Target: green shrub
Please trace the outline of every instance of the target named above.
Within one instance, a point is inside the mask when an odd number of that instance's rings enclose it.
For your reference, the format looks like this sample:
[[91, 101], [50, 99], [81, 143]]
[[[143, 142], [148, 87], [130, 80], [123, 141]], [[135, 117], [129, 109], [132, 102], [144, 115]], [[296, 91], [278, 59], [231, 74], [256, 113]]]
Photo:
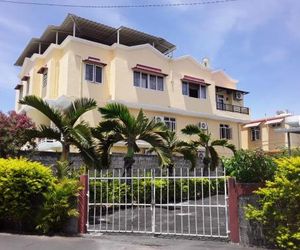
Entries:
[[79, 191], [79, 182], [75, 180], [69, 179], [62, 179], [61, 181], [54, 185], [54, 189], [52, 191], [45, 194], [45, 201], [41, 210], [38, 220], [38, 224], [36, 228], [44, 233], [51, 233], [58, 232], [62, 231], [64, 227], [71, 217], [78, 217], [77, 204], [77, 198]]
[[245, 183], [261, 183], [267, 181], [265, 180], [270, 180], [274, 177], [274, 173], [276, 169], [276, 165], [273, 159], [269, 156], [265, 155], [263, 151], [258, 151], [238, 150], [232, 158], [227, 159], [223, 159], [223, 163], [226, 170], [227, 175], [235, 177], [238, 182]]
[[52, 174], [50, 169], [37, 162], [31, 162], [24, 159], [0, 159], [0, 218], [17, 224], [21, 227], [26, 227], [32, 229], [34, 223], [34, 219], [38, 213], [44, 201], [45, 194], [52, 191], [53, 186], [55, 179]]
[[[218, 187], [218, 194], [224, 193], [224, 178], [218, 178], [218, 181], [212, 179], [210, 182], [209, 179], [204, 177], [202, 178], [199, 177], [187, 179], [176, 179], [174, 184], [174, 179], [169, 179], [156, 177], [154, 181], [156, 203], [167, 203], [169, 198], [170, 203], [174, 202], [179, 202], [189, 200], [202, 198], [202, 184], [203, 186], [203, 197], [208, 197], [210, 187], [211, 195], [215, 195]], [[127, 200], [127, 203], [151, 203], [151, 186], [152, 180], [149, 178], [133, 178], [131, 185], [123, 181], [115, 180], [90, 181], [90, 201], [94, 203], [94, 199], [98, 203], [125, 203]], [[182, 189], [182, 195], [181, 192], [181, 187]]]
[[255, 193], [259, 195], [259, 207], [256, 207], [249, 205], [246, 210], [246, 215], [248, 219], [257, 221], [262, 223], [265, 234], [269, 241], [277, 247], [283, 249], [299, 249], [300, 243], [300, 157], [294, 157], [292, 158], [283, 158], [276, 160], [278, 167], [275, 176], [274, 181], [269, 181], [266, 183], [266, 187], [260, 189]]

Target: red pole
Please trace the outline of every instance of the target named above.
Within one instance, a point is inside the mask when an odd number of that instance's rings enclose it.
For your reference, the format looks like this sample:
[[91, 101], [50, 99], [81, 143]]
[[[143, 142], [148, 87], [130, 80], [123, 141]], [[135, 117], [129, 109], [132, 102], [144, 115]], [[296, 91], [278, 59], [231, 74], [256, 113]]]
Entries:
[[236, 183], [234, 178], [229, 178], [228, 182], [229, 186], [229, 222], [230, 238], [233, 243], [239, 243], [239, 227], [238, 208], [238, 194], [236, 188]]
[[79, 201], [78, 208], [79, 212], [78, 225], [78, 232], [81, 234], [83, 234], [87, 232], [87, 210], [88, 202], [87, 198], [88, 188], [88, 175], [81, 175], [80, 178], [80, 183], [82, 187], [79, 194]]

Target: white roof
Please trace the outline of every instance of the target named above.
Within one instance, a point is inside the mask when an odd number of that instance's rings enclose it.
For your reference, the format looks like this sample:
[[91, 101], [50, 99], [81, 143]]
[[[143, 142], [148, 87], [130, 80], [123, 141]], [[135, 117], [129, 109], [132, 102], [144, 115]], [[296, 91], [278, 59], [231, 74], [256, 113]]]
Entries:
[[269, 120], [264, 123], [267, 125], [273, 124], [280, 123], [285, 119], [283, 118], [278, 118], [280, 119]]
[[258, 126], [262, 123], [260, 122], [256, 122], [254, 123], [250, 123], [244, 126], [244, 128], [249, 128]]

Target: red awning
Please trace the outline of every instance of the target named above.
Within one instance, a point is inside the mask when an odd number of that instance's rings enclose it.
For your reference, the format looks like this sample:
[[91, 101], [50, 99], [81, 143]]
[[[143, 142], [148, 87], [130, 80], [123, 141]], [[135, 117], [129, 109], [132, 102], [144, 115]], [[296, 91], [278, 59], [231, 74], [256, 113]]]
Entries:
[[39, 74], [44, 74], [44, 72], [48, 69], [47, 66], [44, 66], [40, 68], [37, 72]]
[[21, 79], [21, 81], [27, 81], [31, 78], [28, 76], [23, 76]]
[[164, 73], [163, 73], [161, 69], [152, 67], [139, 64], [136, 65], [136, 66], [132, 68], [132, 70], [139, 71], [141, 72], [153, 74], [164, 77], [169, 75]]
[[21, 89], [23, 86], [22, 84], [17, 84], [15, 88], [13, 89], [17, 90]]
[[83, 60], [84, 63], [98, 65], [98, 66], [102, 66], [103, 67], [107, 65], [107, 64], [100, 62], [102, 61], [98, 58], [92, 57], [88, 57], [87, 59]]
[[186, 75], [184, 75], [184, 77], [180, 80], [184, 81], [188, 81], [187, 82], [196, 84], [205, 85], [209, 86], [211, 84], [206, 83], [204, 79], [202, 79]]

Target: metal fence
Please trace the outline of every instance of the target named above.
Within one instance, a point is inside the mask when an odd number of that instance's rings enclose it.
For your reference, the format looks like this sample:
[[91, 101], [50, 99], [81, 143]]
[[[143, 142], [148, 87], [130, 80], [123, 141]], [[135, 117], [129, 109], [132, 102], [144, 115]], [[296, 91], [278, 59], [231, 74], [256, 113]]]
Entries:
[[114, 169], [89, 172], [88, 211], [88, 223], [87, 227], [89, 232], [127, 232], [151, 234], [193, 236], [218, 237], [223, 238], [228, 237], [227, 194], [227, 182], [223, 171], [208, 171], [208, 176], [204, 176], [202, 168], [190, 170], [187, 168], [177, 168], [171, 172], [167, 169], [134, 169], [129, 172], [124, 171], [120, 169]]

